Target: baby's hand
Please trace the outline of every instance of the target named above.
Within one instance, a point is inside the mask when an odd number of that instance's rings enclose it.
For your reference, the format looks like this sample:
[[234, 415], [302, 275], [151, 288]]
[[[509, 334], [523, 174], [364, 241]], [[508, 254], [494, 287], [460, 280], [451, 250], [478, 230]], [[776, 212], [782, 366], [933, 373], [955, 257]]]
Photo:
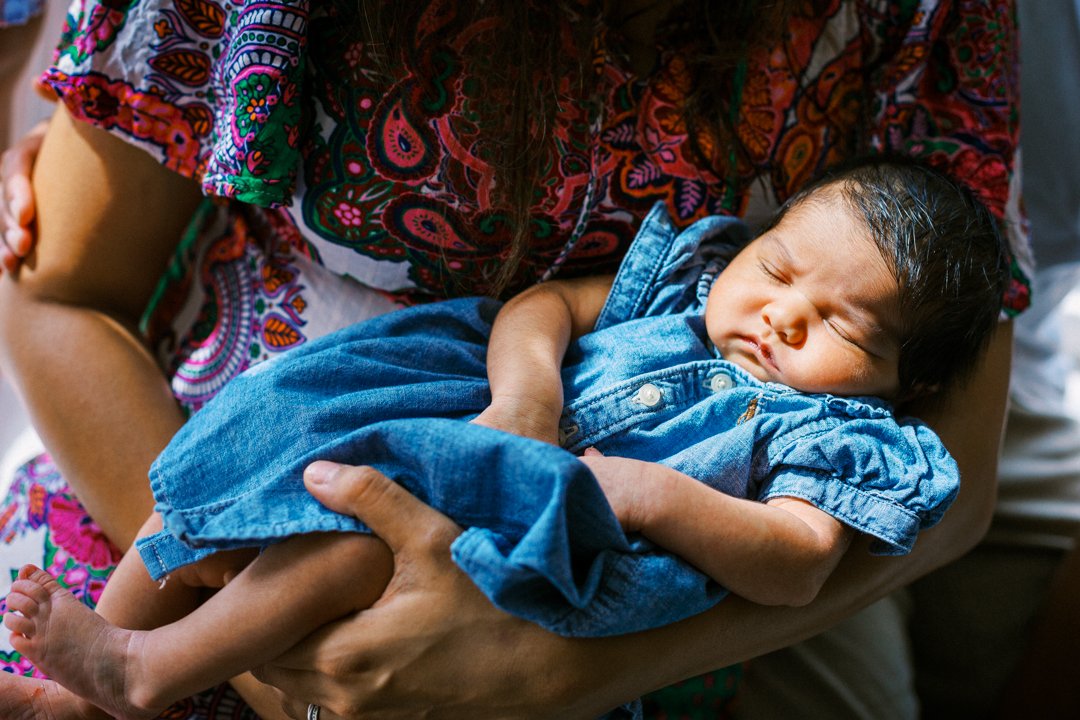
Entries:
[[644, 532], [647, 524], [651, 493], [659, 492], [657, 486], [650, 481], [650, 475], [658, 470], [659, 466], [655, 463], [620, 457], [602, 455], [597, 449], [589, 447], [580, 459], [592, 471], [622, 527], [627, 532]]
[[31, 171], [41, 147], [47, 124], [42, 122], [4, 152], [0, 158], [0, 237], [0, 271], [14, 272], [32, 249], [34, 240], [31, 228], [34, 218], [34, 203], [31, 184]]
[[558, 427], [557, 416], [554, 421], [549, 419], [550, 414], [541, 411], [531, 404], [507, 401], [495, 401], [471, 422], [558, 446]]

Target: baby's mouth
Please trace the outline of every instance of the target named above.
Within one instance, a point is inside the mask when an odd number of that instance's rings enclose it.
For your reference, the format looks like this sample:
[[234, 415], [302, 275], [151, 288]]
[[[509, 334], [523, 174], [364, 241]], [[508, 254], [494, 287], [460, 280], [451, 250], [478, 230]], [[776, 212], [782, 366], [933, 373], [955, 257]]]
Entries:
[[763, 367], [775, 372], [779, 370], [775, 360], [771, 349], [768, 344], [762, 342], [757, 338], [753, 336], [744, 336], [742, 339], [752, 348], [760, 363]]

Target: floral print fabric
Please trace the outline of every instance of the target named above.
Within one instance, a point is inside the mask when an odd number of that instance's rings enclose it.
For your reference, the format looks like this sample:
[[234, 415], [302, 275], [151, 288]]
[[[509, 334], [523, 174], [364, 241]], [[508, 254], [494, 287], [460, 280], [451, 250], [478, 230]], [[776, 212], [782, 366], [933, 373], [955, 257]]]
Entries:
[[[95, 606], [121, 554], [108, 540], [74, 497], [49, 457], [42, 454], [17, 469], [0, 516], [0, 539], [4, 544], [3, 562], [11, 568], [6, 583], [12, 582], [19, 567], [13, 562], [31, 562], [47, 570], [78, 598], [91, 607]], [[160, 716], [171, 720], [257, 720], [257, 716], [225, 685], [177, 703]], [[5, 671], [27, 676], [44, 677], [30, 662], [11, 649], [5, 641], [0, 649], [0, 667]], [[6, 602], [0, 600], [0, 614], [7, 611]]]
[[[466, 66], [468, 43], [482, 43], [498, 27], [462, 21], [452, 0], [429, 0], [421, 5], [415, 48], [403, 56], [398, 74], [386, 81], [374, 72], [369, 50], [325, 4], [301, 0], [75, 0], [53, 66], [43, 77], [73, 114], [142, 148], [170, 169], [197, 180], [211, 199], [197, 217], [147, 322], [180, 403], [194, 412], [243, 369], [358, 319], [402, 304], [483, 292], [502, 261], [509, 230], [493, 199], [494, 177], [470, 119], [483, 87], [484, 68]], [[512, 285], [515, 290], [544, 278], [613, 271], [649, 207], [662, 199], [680, 227], [711, 213], [735, 214], [757, 223], [822, 167], [864, 151], [896, 151], [920, 155], [971, 184], [1012, 235], [1015, 277], [1006, 299], [1008, 312], [1021, 312], [1029, 300], [1028, 258], [1012, 172], [1018, 131], [1015, 28], [1009, 0], [830, 0], [819, 13], [795, 12], [787, 36], [750, 58], [737, 89], [736, 133], [744, 152], [731, 156], [710, 136], [700, 139], [707, 163], [691, 148], [681, 110], [691, 78], [676, 37], [647, 78], [632, 73], [613, 30], [598, 33], [594, 50], [597, 103], [563, 103], [550, 139], [546, 176], [537, 184], [530, 224], [532, 246]], [[71, 544], [93, 528], [45, 457], [24, 467], [3, 508], [3, 564], [13, 569], [30, 560], [53, 569], [62, 555], [65, 575], [93, 603], [116, 555]], [[233, 718], [239, 706], [201, 700], [170, 718]], [[30, 671], [8, 648], [7, 669]]]
[[[310, 253], [336, 272], [412, 300], [483, 292], [509, 237], [505, 219], [492, 205], [493, 176], [472, 122], [477, 96], [485, 92], [483, 67], [464, 67], [465, 50], [499, 30], [484, 22], [462, 29], [450, 0], [430, 1], [418, 24], [416, 49], [402, 55], [400, 76], [387, 83], [375, 73], [369, 51], [341, 19], [301, 1], [228, 4], [208, 0], [79, 3], [56, 66], [47, 79], [73, 112], [140, 145], [176, 171], [199, 178], [206, 193], [270, 207], [288, 206], [287, 216], [301, 231]], [[794, 18], [789, 38], [752, 56], [738, 96], [737, 133], [745, 150], [732, 168], [721, 151], [703, 168], [688, 139], [680, 110], [690, 81], [684, 55], [670, 47], [652, 77], [639, 79], [604, 41], [596, 48], [601, 109], [589, 116], [583, 103], [564, 103], [550, 142], [548, 173], [537, 185], [532, 249], [517, 286], [537, 281], [558, 266], [575, 273], [614, 269], [642, 214], [657, 200], [664, 200], [682, 227], [707, 214], [764, 215], [824, 167], [862, 151], [899, 151], [921, 155], [970, 182], [1000, 218], [1005, 216], [1017, 129], [1015, 51], [1009, 2], [833, 2], [820, 15]], [[1011, 308], [1022, 310], [1024, 290], [1013, 288]], [[771, 191], [763, 199], [760, 178]]]

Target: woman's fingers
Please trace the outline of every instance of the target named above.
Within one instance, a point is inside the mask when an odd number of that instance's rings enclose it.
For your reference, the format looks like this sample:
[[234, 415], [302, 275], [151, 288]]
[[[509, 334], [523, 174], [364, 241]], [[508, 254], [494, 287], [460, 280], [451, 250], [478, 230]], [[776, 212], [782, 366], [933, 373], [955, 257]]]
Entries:
[[0, 182], [2, 186], [0, 216], [0, 264], [10, 272], [15, 270], [21, 260], [29, 254], [33, 246], [33, 236], [30, 228], [36, 215], [31, 182], [32, 169], [41, 147], [47, 124], [43, 121], [0, 156]]
[[0, 178], [3, 182], [5, 211], [18, 224], [26, 228], [34, 219], [34, 207], [31, 184], [31, 175], [35, 161], [40, 151], [47, 127], [47, 122], [43, 121], [37, 125], [22, 138], [5, 151], [0, 159]]
[[[396, 625], [392, 619], [371, 623], [372, 614], [380, 615], [377, 607], [325, 626], [272, 662], [255, 669], [253, 673], [257, 679], [280, 690], [283, 697], [282, 706], [290, 717], [305, 719], [307, 704], [314, 703], [321, 706], [320, 719], [360, 720], [364, 718], [390, 719], [415, 717], [415, 708], [406, 702], [399, 707], [381, 697], [384, 690], [381, 685], [395, 674], [397, 662], [409, 662], [409, 648], [402, 649], [399, 658], [388, 658], [383, 655], [384, 649], [393, 645], [397, 638], [382, 632]], [[404, 616], [416, 623], [415, 612]], [[391, 613], [394, 620], [401, 619]]]
[[327, 625], [271, 663], [253, 669], [252, 674], [258, 681], [276, 688], [281, 694], [281, 706], [290, 717], [305, 719], [307, 705], [314, 702], [322, 708], [321, 719], [335, 713], [335, 709], [344, 707], [342, 685], [358, 681], [358, 677], [342, 678], [340, 672], [323, 672], [317, 668], [327, 668], [329, 664], [326, 659], [340, 656], [331, 648], [326, 647], [326, 637], [334, 638], [329, 628], [337, 628], [342, 632], [351, 633], [351, 629], [346, 629], [347, 621]]
[[[310, 720], [310, 718], [315, 717], [319, 720], [344, 720], [341, 716], [335, 713], [331, 707], [321, 705], [309, 702], [299, 699], [284, 697], [281, 703], [281, 708], [286, 716], [295, 720]], [[312, 713], [312, 705], [318, 705], [318, 709], [316, 713]]]
[[[494, 694], [505, 702], [516, 693], [505, 689], [500, 637], [516, 636], [505, 627], [520, 629], [524, 622], [496, 610], [451, 560], [449, 547], [461, 529], [450, 519], [412, 496], [403, 488], [374, 469], [317, 462], [305, 470], [305, 482], [310, 492], [330, 509], [355, 516], [367, 524], [394, 551], [394, 574], [383, 595], [372, 607], [320, 629], [279, 658], [254, 672], [259, 680], [279, 688], [286, 697], [286, 710], [295, 717], [305, 717], [308, 703], [320, 704], [322, 720], [405, 720], [438, 709], [438, 718], [476, 717], [475, 707], [460, 707], [456, 697], [460, 682], [489, 683], [500, 687]], [[453, 673], [457, 681], [427, 689], [427, 678], [438, 671]], [[514, 717], [514, 712], [499, 712], [499, 716]]]
[[399, 485], [372, 467], [343, 465], [319, 460], [305, 469], [304, 480], [309, 492], [329, 508], [339, 513], [354, 516], [363, 522], [397, 554], [402, 549], [419, 541], [430, 542], [434, 534], [447, 536], [446, 546], [461, 530], [448, 518], [417, 499]]

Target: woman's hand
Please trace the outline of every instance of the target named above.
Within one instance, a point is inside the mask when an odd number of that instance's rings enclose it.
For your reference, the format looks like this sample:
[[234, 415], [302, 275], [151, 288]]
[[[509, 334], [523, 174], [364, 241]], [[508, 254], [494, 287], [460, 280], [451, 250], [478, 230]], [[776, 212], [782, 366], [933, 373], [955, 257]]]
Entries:
[[13, 273], [33, 248], [34, 240], [31, 228], [35, 215], [35, 207], [31, 184], [31, 172], [40, 149], [48, 124], [46, 120], [37, 125], [26, 135], [5, 151], [0, 158], [0, 204], [0, 269]]
[[[322, 706], [322, 720], [352, 719], [387, 720], [394, 718], [593, 718], [621, 700], [597, 700], [599, 680], [584, 669], [603, 665], [591, 655], [589, 642], [563, 638], [495, 609], [450, 559], [449, 546], [462, 530], [446, 517], [422, 503], [375, 470], [315, 462], [304, 476], [310, 492], [333, 510], [360, 518], [394, 551], [395, 573], [382, 598], [370, 609], [323, 628], [270, 665], [256, 670], [256, 677], [284, 692], [283, 707], [292, 718], [303, 719], [309, 702]], [[600, 706], [567, 706], [587, 696]]]

